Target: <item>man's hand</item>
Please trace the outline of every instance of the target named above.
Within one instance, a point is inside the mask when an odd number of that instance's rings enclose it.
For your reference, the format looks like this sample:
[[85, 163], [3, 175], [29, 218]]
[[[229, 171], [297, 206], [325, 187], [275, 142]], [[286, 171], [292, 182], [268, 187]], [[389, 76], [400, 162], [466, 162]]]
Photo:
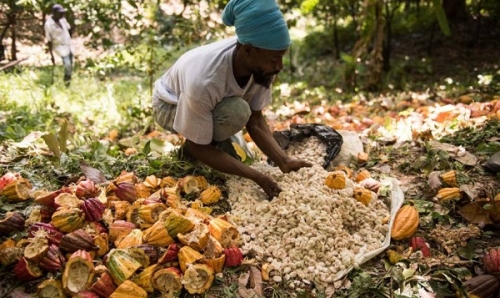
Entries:
[[277, 197], [282, 190], [273, 179], [264, 175], [262, 175], [262, 176], [255, 180], [255, 181], [265, 192], [267, 196], [269, 201], [270, 201], [275, 197]]
[[284, 160], [284, 162], [278, 165], [280, 169], [283, 173], [288, 173], [292, 171], [296, 171], [304, 167], [311, 167], [312, 165], [311, 163], [301, 160], [288, 157]]
[[279, 194], [281, 190], [274, 180], [252, 168], [242, 163], [234, 158], [210, 145], [200, 145], [187, 140], [187, 148], [189, 151], [195, 158], [216, 170], [224, 173], [241, 176], [252, 180], [262, 188], [270, 200]]

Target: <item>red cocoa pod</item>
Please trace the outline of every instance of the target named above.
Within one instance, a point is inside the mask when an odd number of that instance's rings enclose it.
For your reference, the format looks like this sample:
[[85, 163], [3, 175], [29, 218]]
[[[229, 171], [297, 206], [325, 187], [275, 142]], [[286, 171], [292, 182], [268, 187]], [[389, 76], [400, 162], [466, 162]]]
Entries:
[[116, 185], [116, 189], [114, 191], [116, 196], [121, 200], [127, 201], [130, 203], [136, 202], [137, 198], [137, 191], [135, 187], [135, 184], [128, 182], [121, 182]]
[[424, 258], [430, 257], [430, 251], [429, 247], [424, 238], [416, 236], [410, 239], [410, 246], [412, 247], [413, 251], [417, 251], [420, 250]]
[[101, 219], [105, 209], [105, 205], [102, 202], [95, 198], [91, 198], [84, 200], [84, 201], [81, 207], [81, 208], [85, 215], [86, 220], [91, 222], [98, 221]]
[[42, 275], [42, 272], [39, 267], [29, 262], [23, 257], [17, 262], [17, 263], [14, 267], [14, 273], [17, 279], [23, 281], [27, 281], [32, 280]]
[[29, 230], [28, 231], [28, 237], [34, 237], [37, 231], [42, 230], [44, 230], [47, 234], [47, 240], [48, 238], [50, 244], [54, 244], [59, 245], [59, 244], [61, 240], [64, 235], [62, 232], [49, 223], [37, 222], [30, 226]]
[[161, 199], [157, 198], [146, 198], [143, 203], [143, 205], [148, 205], [153, 204], [164, 203]]
[[140, 245], [134, 247], [137, 248], [138, 248], [144, 251], [145, 253], [149, 258], [150, 264], [155, 264], [158, 262], [159, 256], [158, 248], [156, 246], [149, 244], [144, 244]]
[[225, 257], [226, 255], [225, 262], [225, 267], [233, 267], [237, 266], [241, 264], [243, 260], [243, 256], [241, 251], [238, 247], [234, 246], [233, 246], [226, 248], [224, 251]]
[[108, 233], [108, 231], [104, 224], [98, 221], [94, 221], [92, 222], [88, 222], [83, 228], [84, 230], [92, 236], [96, 236], [102, 233]]
[[99, 295], [91, 291], [86, 290], [78, 293], [77, 294], [72, 296], [72, 298], [100, 298]]
[[59, 245], [60, 249], [66, 252], [71, 253], [81, 250], [90, 251], [94, 251], [98, 250], [98, 247], [94, 245], [92, 237], [86, 232], [82, 228], [74, 231], [63, 236], [61, 240]]
[[115, 220], [109, 227], [109, 239], [112, 243], [113, 242], [117, 239], [121, 238], [129, 234], [132, 230], [136, 228], [136, 226], [134, 223], [128, 222], [124, 220]]
[[94, 182], [92, 180], [86, 179], [87, 180], [83, 180], [78, 183], [75, 189], [75, 194], [79, 199], [93, 198], [97, 197], [100, 193], [101, 192], [100, 188], [96, 187]]
[[177, 261], [178, 259], [178, 257], [177, 256], [180, 249], [179, 245], [178, 245], [175, 243], [171, 243], [167, 248], [167, 249], [163, 255], [159, 258], [158, 263], [158, 264], [162, 264]]
[[114, 283], [110, 274], [106, 272], [105, 272], [101, 274], [101, 275], [92, 285], [89, 290], [97, 294], [101, 297], [109, 297], [116, 289], [116, 287]]
[[41, 222], [48, 223], [51, 221], [52, 214], [56, 211], [54, 207], [46, 206], [39, 205], [41, 206], [40, 210], [40, 214]]
[[60, 270], [65, 261], [65, 258], [58, 246], [54, 244], [49, 245], [49, 249], [38, 265], [39, 265], [40, 268], [50, 272], [54, 272]]
[[0, 220], [0, 235], [3, 235], [7, 236], [12, 232], [20, 231], [24, 230], [25, 220], [22, 215], [17, 212], [7, 212], [4, 218]]
[[67, 193], [71, 194], [72, 192], [71, 188], [67, 187], [62, 187], [61, 189], [43, 194], [38, 196], [34, 199], [35, 202], [42, 205], [51, 207], [55, 207], [55, 203], [54, 199], [59, 195], [62, 193]]
[[0, 192], [2, 191], [4, 187], [14, 182], [20, 178], [21, 177], [19, 173], [6, 172], [3, 176], [0, 177]]
[[483, 258], [483, 262], [486, 270], [487, 272], [492, 274], [496, 274], [500, 273], [500, 248], [490, 248], [486, 253]]
[[497, 293], [500, 287], [500, 281], [497, 276], [486, 274], [484, 275], [476, 276], [471, 278], [463, 284], [467, 292], [470, 296], [475, 295], [474, 297], [496, 297], [496, 293]]

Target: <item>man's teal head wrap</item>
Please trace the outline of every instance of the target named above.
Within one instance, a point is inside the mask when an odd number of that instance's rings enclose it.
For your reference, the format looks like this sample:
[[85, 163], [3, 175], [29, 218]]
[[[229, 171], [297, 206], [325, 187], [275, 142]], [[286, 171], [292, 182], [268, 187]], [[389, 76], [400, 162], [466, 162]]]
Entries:
[[234, 25], [236, 29], [236, 34], [240, 43], [245, 44], [249, 44], [256, 47], [271, 50], [284, 50], [288, 48], [290, 44], [290, 38], [287, 25], [276, 1], [277, 0], [230, 0], [223, 12], [222, 19], [225, 25], [232, 26]]

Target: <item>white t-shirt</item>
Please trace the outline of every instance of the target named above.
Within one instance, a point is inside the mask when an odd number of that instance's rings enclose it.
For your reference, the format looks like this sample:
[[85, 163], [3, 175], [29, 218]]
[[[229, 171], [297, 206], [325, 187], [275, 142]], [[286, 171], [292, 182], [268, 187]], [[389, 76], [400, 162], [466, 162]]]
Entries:
[[230, 38], [196, 48], [185, 53], [176, 62], [162, 77], [155, 82], [154, 96], [165, 102], [178, 105], [173, 127], [176, 131], [187, 139], [198, 144], [209, 144], [213, 138], [213, 119], [212, 112], [214, 108], [223, 98], [235, 96], [240, 97], [247, 101], [252, 111], [260, 111], [271, 102], [271, 89], [255, 84], [252, 77], [245, 87], [241, 88], [234, 77], [232, 63], [233, 51], [236, 46], [237, 38]]
[[44, 28], [45, 28], [45, 32], [46, 42], [52, 42], [53, 49], [59, 56], [63, 57], [68, 56], [71, 52], [71, 37], [69, 31], [71, 27], [64, 17], [59, 20], [60, 26], [55, 22], [50, 15], [46, 20]]

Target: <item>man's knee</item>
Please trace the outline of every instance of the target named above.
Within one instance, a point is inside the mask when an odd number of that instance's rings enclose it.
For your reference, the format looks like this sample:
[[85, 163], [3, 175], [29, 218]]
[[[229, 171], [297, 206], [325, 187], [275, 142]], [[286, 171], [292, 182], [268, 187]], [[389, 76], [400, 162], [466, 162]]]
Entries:
[[239, 97], [229, 97], [224, 99], [219, 103], [218, 103], [213, 111], [214, 123], [214, 132], [213, 139], [216, 141], [222, 141], [227, 139], [242, 129], [248, 121], [251, 115], [251, 109], [246, 101]]
[[173, 128], [174, 121], [176, 112], [176, 106], [171, 104], [166, 103], [162, 101], [155, 97], [153, 97], [153, 117], [156, 122], [163, 128], [174, 133], [177, 133]]

